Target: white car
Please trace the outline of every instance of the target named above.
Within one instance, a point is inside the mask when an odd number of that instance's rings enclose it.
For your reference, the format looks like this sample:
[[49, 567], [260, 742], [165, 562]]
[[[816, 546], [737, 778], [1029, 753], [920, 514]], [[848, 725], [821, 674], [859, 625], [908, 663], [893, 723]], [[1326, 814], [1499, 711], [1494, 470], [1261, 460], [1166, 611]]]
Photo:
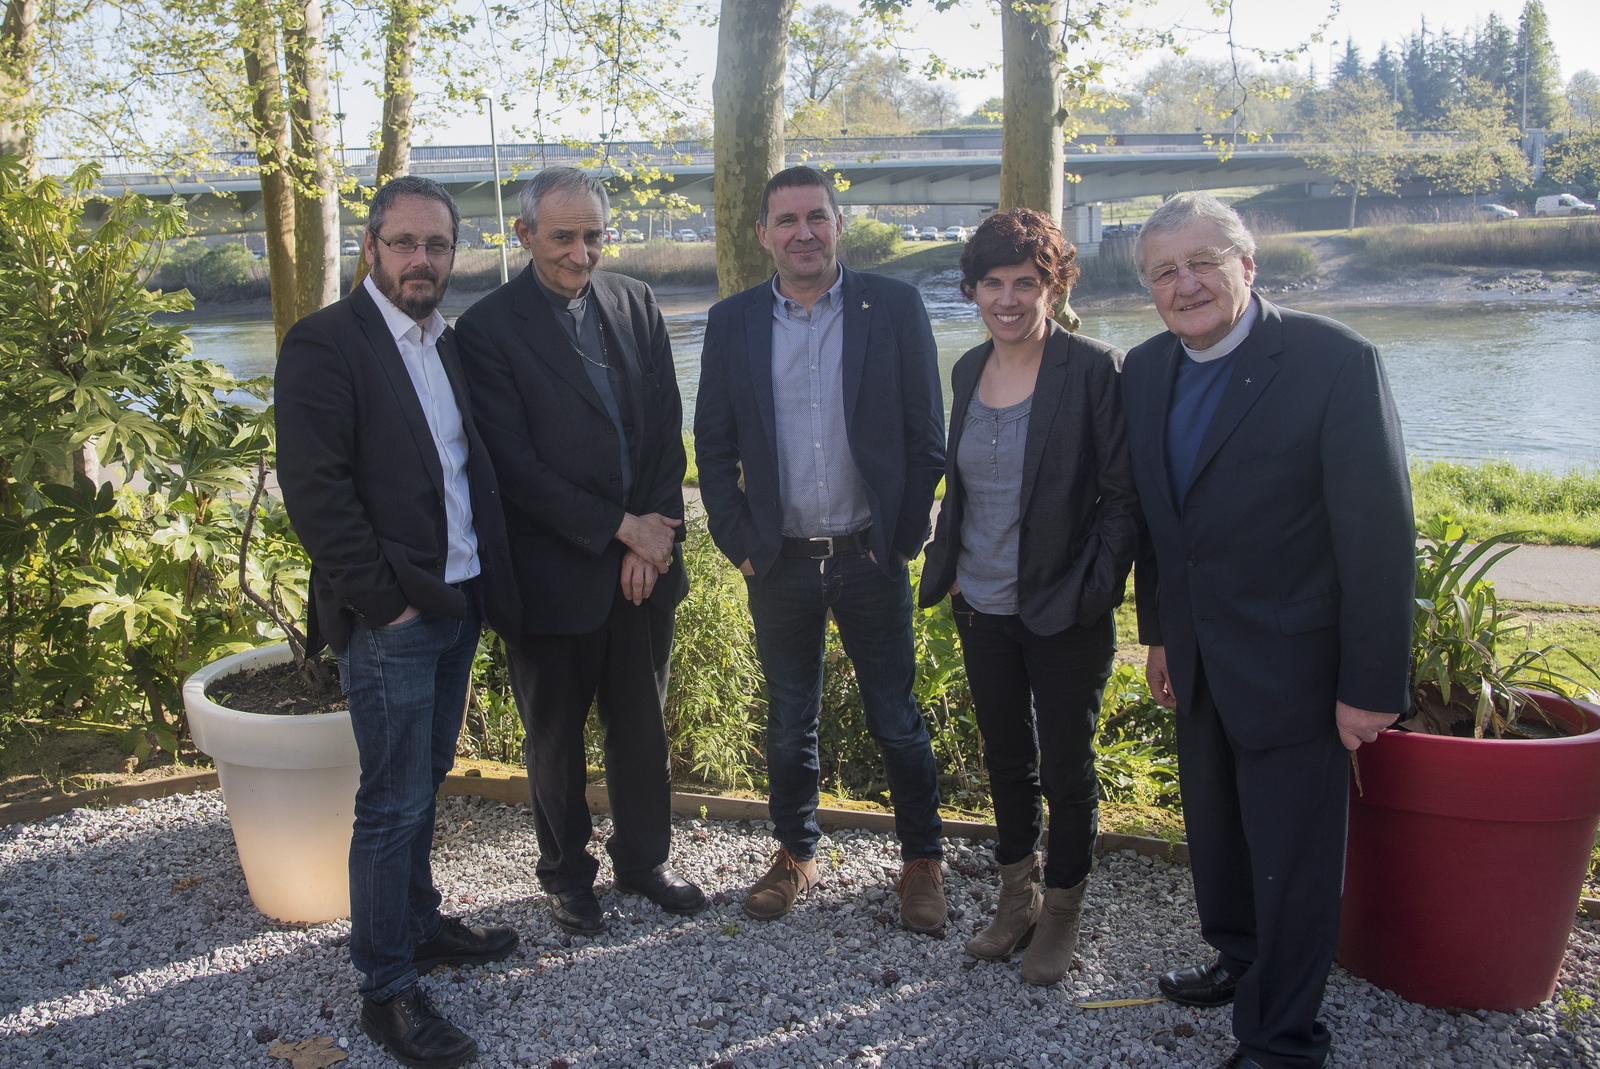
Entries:
[[948, 241], [965, 241], [968, 235], [964, 227], [953, 225], [946, 228], [943, 235], [944, 239]]
[[359, 256], [362, 250], [360, 244], [353, 239], [347, 239], [342, 242], [341, 251], [341, 256]]
[[675, 234], [675, 240], [682, 242], [697, 242], [700, 240], [698, 235], [695, 230], [686, 228], [678, 230]]
[[1475, 214], [1478, 218], [1488, 221], [1499, 221], [1515, 219], [1519, 217], [1519, 212], [1502, 205], [1490, 203], [1478, 206]]
[[920, 234], [920, 239], [924, 241], [936, 241], [940, 240], [940, 232], [936, 227], [928, 226], [921, 229]]
[[918, 229], [912, 225], [908, 224], [901, 227], [901, 236], [903, 240], [914, 241], [918, 239]]
[[1597, 210], [1595, 205], [1590, 204], [1571, 194], [1539, 196], [1535, 203], [1535, 217], [1542, 218], [1566, 216], [1593, 213]]

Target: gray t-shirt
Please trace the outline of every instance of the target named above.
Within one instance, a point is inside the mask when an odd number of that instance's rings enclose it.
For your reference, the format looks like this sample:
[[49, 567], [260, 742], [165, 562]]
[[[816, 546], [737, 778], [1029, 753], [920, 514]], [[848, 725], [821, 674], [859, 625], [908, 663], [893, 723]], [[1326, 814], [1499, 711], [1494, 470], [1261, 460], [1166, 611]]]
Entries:
[[1018, 577], [1020, 542], [1020, 502], [1024, 456], [1033, 395], [1013, 405], [997, 409], [982, 403], [975, 390], [967, 411], [956, 461], [961, 478], [964, 503], [956, 576], [962, 597], [978, 612], [1009, 616], [1018, 612]]

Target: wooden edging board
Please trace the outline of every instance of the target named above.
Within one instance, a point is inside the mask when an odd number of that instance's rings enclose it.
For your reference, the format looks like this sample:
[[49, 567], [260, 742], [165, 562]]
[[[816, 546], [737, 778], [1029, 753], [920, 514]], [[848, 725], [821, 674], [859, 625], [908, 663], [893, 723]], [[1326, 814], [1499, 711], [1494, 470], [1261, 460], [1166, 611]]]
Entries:
[[[39, 820], [77, 808], [111, 805], [216, 789], [219, 783], [214, 770], [69, 794], [47, 795], [37, 799], [0, 804], [0, 826]], [[684, 817], [749, 821], [770, 819], [765, 801], [680, 792], [671, 795], [672, 812]], [[449, 775], [440, 790], [442, 795], [477, 797], [512, 805], [529, 801], [528, 777], [516, 775], [510, 777]], [[1099, 854], [1125, 850], [1186, 865], [1189, 860], [1187, 844], [1148, 837], [1101, 832], [1095, 848]], [[816, 814], [824, 829], [855, 829], [883, 832], [894, 830], [893, 814], [820, 807]], [[945, 836], [978, 839], [997, 839], [996, 827], [986, 823], [945, 819], [943, 825]], [[604, 785], [590, 785], [585, 792], [591, 813], [609, 813], [609, 799]], [[1579, 914], [1600, 920], [1600, 899], [1585, 898], [1580, 901]]]

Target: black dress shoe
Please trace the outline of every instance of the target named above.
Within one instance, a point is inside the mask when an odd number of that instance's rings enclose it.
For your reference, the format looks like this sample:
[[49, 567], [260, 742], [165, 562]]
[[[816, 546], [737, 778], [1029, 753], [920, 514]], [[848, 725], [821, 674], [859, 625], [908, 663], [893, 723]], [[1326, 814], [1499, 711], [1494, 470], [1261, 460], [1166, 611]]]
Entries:
[[577, 889], [547, 893], [550, 912], [556, 923], [571, 935], [594, 936], [606, 931], [603, 913], [598, 899], [591, 888], [586, 887]]
[[1220, 1065], [1218, 1069], [1263, 1069], [1259, 1064], [1244, 1054], [1242, 1050], [1236, 1049], [1233, 1054]]
[[1237, 980], [1218, 960], [1203, 966], [1193, 966], [1164, 973], [1158, 979], [1159, 988], [1168, 1000], [1181, 1005], [1205, 1008], [1221, 1007], [1233, 1002]]
[[444, 917], [437, 933], [414, 950], [414, 966], [420, 975], [424, 975], [439, 965], [477, 965], [501, 960], [512, 954], [519, 942], [517, 931], [509, 927], [469, 928], [456, 918]]
[[693, 915], [705, 909], [709, 904], [707, 897], [698, 887], [680, 877], [669, 868], [663, 867], [640, 877], [629, 878], [617, 877], [614, 881], [614, 889], [621, 893], [637, 894], [648, 898], [667, 912], [680, 915]]
[[421, 985], [417, 984], [382, 1003], [364, 998], [359, 1025], [366, 1035], [403, 1065], [415, 1069], [452, 1069], [476, 1058], [478, 1050], [477, 1042], [459, 1030], [440, 1014]]

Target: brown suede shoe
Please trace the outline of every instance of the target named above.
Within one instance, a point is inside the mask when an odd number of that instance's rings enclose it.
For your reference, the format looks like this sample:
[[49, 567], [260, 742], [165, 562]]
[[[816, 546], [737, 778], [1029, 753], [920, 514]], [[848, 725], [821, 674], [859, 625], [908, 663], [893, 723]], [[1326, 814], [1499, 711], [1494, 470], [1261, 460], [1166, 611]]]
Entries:
[[768, 871], [748, 892], [744, 902], [744, 909], [747, 915], [760, 920], [775, 920], [791, 910], [799, 896], [815, 886], [821, 880], [815, 860], [796, 861], [784, 846], [779, 846], [772, 858], [772, 864]]
[[966, 953], [980, 959], [995, 961], [1005, 960], [1016, 950], [1026, 947], [1033, 936], [1043, 903], [1040, 887], [1042, 876], [1040, 857], [1036, 851], [1016, 863], [1000, 866], [1002, 885], [995, 918], [986, 930], [970, 939], [965, 947]]
[[1042, 912], [1039, 917], [1035, 935], [1024, 956], [1021, 971], [1021, 979], [1031, 984], [1046, 986], [1060, 981], [1071, 964], [1078, 939], [1082, 909], [1087, 885], [1087, 877], [1072, 888], [1048, 888], [1044, 891]]
[[943, 931], [948, 916], [948, 906], [943, 893], [944, 879], [940, 860], [919, 857], [905, 863], [896, 888], [901, 900], [901, 920], [904, 927], [915, 932], [931, 934]]

